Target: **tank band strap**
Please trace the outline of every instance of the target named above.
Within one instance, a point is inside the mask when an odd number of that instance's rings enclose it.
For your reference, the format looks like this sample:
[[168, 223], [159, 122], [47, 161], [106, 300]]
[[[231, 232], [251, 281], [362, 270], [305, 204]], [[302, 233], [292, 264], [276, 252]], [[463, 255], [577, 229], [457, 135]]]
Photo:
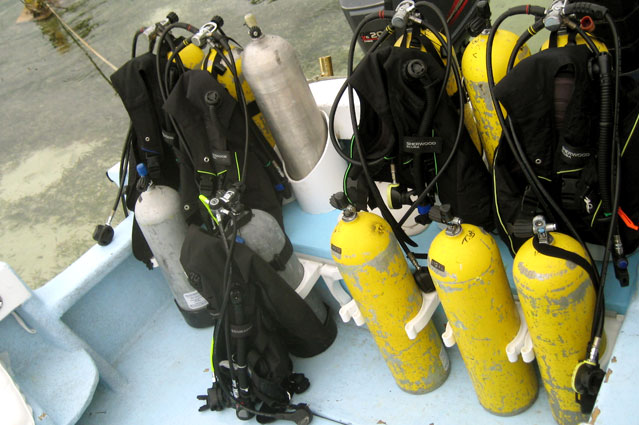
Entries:
[[277, 271], [281, 271], [284, 270], [287, 263], [291, 257], [293, 253], [293, 247], [288, 237], [285, 237], [285, 242], [284, 246], [280, 252], [274, 256], [273, 260], [271, 260], [269, 264]]
[[536, 237], [533, 240], [533, 247], [542, 254], [551, 257], [558, 258], [570, 261], [579, 266], [587, 272], [595, 288], [598, 289], [599, 285], [599, 280], [594, 266], [584, 258], [577, 254], [555, 246], [540, 243]]

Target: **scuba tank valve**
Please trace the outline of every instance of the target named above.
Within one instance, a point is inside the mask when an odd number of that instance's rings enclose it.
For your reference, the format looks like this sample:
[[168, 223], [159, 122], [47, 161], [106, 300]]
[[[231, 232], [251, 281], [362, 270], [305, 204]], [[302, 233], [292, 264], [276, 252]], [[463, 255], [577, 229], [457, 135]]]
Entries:
[[201, 27], [191, 38], [191, 42], [198, 47], [202, 47], [212, 38], [217, 34], [218, 24], [215, 22], [208, 22]]
[[163, 32], [168, 25], [175, 23], [179, 21], [178, 15], [174, 12], [170, 12], [166, 17], [166, 18], [161, 21], [154, 24], [146, 28], [142, 33], [149, 41], [153, 41], [159, 34]]

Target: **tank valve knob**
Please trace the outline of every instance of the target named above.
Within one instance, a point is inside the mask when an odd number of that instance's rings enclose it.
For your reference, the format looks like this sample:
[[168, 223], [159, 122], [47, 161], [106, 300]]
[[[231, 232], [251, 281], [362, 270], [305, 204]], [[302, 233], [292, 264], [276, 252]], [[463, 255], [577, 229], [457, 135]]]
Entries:
[[428, 217], [433, 221], [441, 223], [447, 225], [446, 234], [449, 236], [455, 236], [459, 234], [462, 230], [462, 220], [458, 217], [454, 217], [450, 204], [443, 204], [443, 205], [431, 207], [428, 213]]
[[262, 32], [260, 28], [257, 23], [257, 21], [255, 17], [252, 13], [248, 13], [250, 14], [245, 15], [244, 20], [245, 20], [245, 24], [249, 29], [249, 36], [253, 39], [259, 38], [262, 34]]
[[219, 29], [224, 25], [224, 21], [222, 17], [218, 15], [215, 15], [215, 16], [211, 18], [210, 22], [213, 22], [217, 24], [218, 29]]
[[444, 205], [435, 206], [431, 207], [428, 213], [429, 218], [433, 221], [444, 224], [448, 224], [452, 222], [454, 218], [450, 204], [442, 204]]
[[335, 209], [344, 210], [350, 205], [351, 205], [349, 201], [344, 192], [337, 192], [330, 197], [329, 201], [330, 205], [334, 207]]

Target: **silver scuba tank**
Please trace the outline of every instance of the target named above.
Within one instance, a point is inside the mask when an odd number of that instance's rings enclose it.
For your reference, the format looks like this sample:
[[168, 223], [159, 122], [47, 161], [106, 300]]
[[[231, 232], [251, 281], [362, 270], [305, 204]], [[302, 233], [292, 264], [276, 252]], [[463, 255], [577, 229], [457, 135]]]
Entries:
[[254, 94], [258, 105], [265, 117], [268, 125], [274, 136], [276, 144], [282, 157], [289, 177], [293, 180], [301, 180], [311, 172], [320, 159], [324, 151], [327, 139], [327, 125], [314, 99], [293, 48], [288, 42], [279, 36], [263, 34], [251, 14], [245, 17], [252, 40], [242, 52], [242, 72]]
[[[282, 253], [287, 243], [290, 243], [276, 220], [269, 213], [256, 209], [252, 209], [252, 217], [248, 222], [238, 229], [238, 235], [243, 239], [245, 244], [266, 262], [271, 263]], [[280, 277], [287, 282], [290, 287], [296, 290], [303, 281], [305, 269], [293, 251], [290, 256], [285, 262], [281, 261], [280, 267], [275, 267]], [[317, 293], [312, 289], [304, 299], [321, 322], [325, 323], [328, 313], [326, 307]]]
[[205, 327], [213, 325], [212, 319], [206, 310], [208, 303], [190, 284], [179, 260], [181, 248], [187, 232], [187, 224], [183, 216], [179, 194], [171, 187], [151, 184], [148, 189], [140, 194], [136, 202], [135, 211], [135, 218], [167, 282], [180, 311], [188, 324], [194, 327]]

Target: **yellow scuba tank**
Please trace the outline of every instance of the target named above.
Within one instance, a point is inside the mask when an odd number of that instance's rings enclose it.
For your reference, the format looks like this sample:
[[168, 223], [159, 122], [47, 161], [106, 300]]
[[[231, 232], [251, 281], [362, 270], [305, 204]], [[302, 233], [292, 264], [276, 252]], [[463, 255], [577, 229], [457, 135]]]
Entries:
[[[249, 113], [253, 121], [268, 142], [273, 148], [275, 145], [275, 140], [267, 124], [264, 116], [257, 106], [254, 94], [249, 85], [242, 74], [242, 64], [241, 55], [242, 49], [238, 47], [232, 46], [231, 49], [237, 70], [237, 74], [242, 82], [242, 89], [244, 93], [245, 100], [249, 109]], [[233, 75], [217, 51], [212, 49], [210, 55], [206, 64], [202, 64], [202, 69], [217, 73], [217, 81], [223, 85], [235, 100], [237, 100], [237, 94]], [[228, 51], [224, 50], [224, 56], [228, 57]]]
[[568, 260], [542, 254], [533, 244], [533, 240], [538, 239], [538, 243], [560, 248], [580, 256], [586, 261], [587, 256], [583, 247], [572, 237], [559, 233], [549, 233], [555, 226], [547, 225], [542, 216], [533, 218], [533, 225], [536, 235], [521, 246], [515, 257], [513, 265], [513, 277], [532, 340], [535, 354], [552, 411], [553, 416], [560, 425], [575, 425], [588, 420], [588, 415], [582, 414], [572, 386], [572, 375], [576, 365], [582, 360], [590, 340], [592, 323], [595, 307], [596, 295], [592, 281], [585, 269]]
[[448, 228], [435, 237], [429, 249], [428, 268], [448, 320], [448, 325], [451, 329], [481, 405], [491, 413], [502, 416], [514, 415], [525, 410], [535, 401], [538, 391], [538, 382], [532, 364], [525, 363], [520, 357], [514, 364], [510, 362], [506, 353], [506, 347], [518, 334], [521, 322], [506, 275], [497, 244], [492, 236], [479, 227], [468, 224], [461, 224], [461, 220], [452, 216], [449, 205], [433, 207], [429, 215], [432, 219], [448, 224]]
[[[178, 55], [182, 63], [186, 68], [190, 69], [194, 69], [200, 65], [204, 57], [204, 54], [200, 47], [199, 47], [194, 44], [190, 43], [179, 51]], [[167, 60], [173, 55], [170, 51], [167, 55]], [[175, 57], [172, 62], [176, 62]]]
[[366, 212], [358, 212], [350, 205], [334, 230], [331, 239], [331, 252], [344, 281], [357, 305], [397, 384], [404, 391], [415, 394], [422, 394], [438, 388], [446, 379], [449, 373], [449, 359], [432, 320], [414, 339], [409, 339], [405, 331], [405, 324], [417, 315], [422, 305], [422, 295], [417, 286], [398, 243], [387, 222], [377, 215]]
[[[501, 126], [495, 111], [488, 86], [488, 80], [486, 66], [486, 49], [489, 32], [485, 31], [473, 38], [466, 48], [462, 57], [461, 66], [466, 88], [472, 107], [473, 115], [485, 155], [490, 168], [492, 168], [494, 153], [501, 136]], [[493, 47], [493, 71], [495, 83], [499, 82], [506, 74], [509, 58], [519, 38], [513, 33], [505, 30], [498, 30], [495, 36]], [[515, 65], [531, 54], [525, 43], [516, 56]]]

